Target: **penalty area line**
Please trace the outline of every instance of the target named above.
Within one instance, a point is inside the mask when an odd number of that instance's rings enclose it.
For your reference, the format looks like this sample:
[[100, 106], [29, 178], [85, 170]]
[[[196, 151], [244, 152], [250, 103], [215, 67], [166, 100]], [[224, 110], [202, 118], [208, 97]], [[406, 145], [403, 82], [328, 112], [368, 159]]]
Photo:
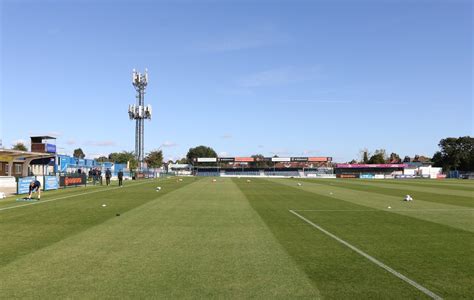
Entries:
[[[45, 200], [41, 200], [37, 202], [33, 202], [24, 204], [0, 208], [0, 211], [3, 211], [12, 209], [22, 207], [39, 204], [51, 202], [64, 199], [71, 198], [79, 196], [91, 194], [101, 192], [111, 191], [112, 190], [118, 189], [121, 187], [113, 187], [115, 188], [106, 189], [102, 189], [83, 193], [65, 196], [57, 198]], [[142, 182], [144, 183], [139, 183], [131, 185], [124, 186], [124, 188], [136, 186], [144, 184], [150, 182]]]
[[333, 234], [316, 224], [311, 221], [293, 210], [288, 210], [293, 214], [310, 225], [349, 248], [378, 266], [384, 269], [393, 275], [411, 285], [433, 299], [439, 300], [443, 298], [433, 292], [407, 277], [373, 257], [361, 250], [345, 241]]

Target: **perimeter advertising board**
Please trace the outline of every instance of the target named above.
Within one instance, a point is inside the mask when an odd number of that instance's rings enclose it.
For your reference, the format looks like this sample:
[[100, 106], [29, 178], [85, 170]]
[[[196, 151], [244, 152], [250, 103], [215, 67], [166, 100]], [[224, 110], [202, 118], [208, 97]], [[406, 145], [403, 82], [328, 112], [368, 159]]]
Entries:
[[86, 184], [86, 175], [84, 174], [69, 174], [71, 175], [66, 175], [60, 176], [59, 181], [59, 185], [62, 187], [77, 186]]
[[217, 162], [217, 158], [213, 157], [215, 158], [197, 158], [197, 162]]
[[286, 157], [273, 157], [272, 160], [274, 162], [290, 162], [291, 160], [292, 159], [288, 157], [284, 158]]
[[222, 162], [234, 162], [235, 160], [235, 158], [231, 157], [223, 157], [219, 158], [219, 161]]
[[17, 194], [28, 194], [29, 192], [29, 186], [31, 182], [31, 181], [36, 179], [36, 177], [32, 176], [28, 176], [30, 177], [22, 177], [18, 178], [17, 187]]
[[254, 162], [255, 159], [252, 157], [235, 157], [235, 162]]
[[293, 162], [306, 162], [308, 161], [308, 157], [292, 157], [291, 160]]
[[59, 189], [59, 182], [57, 177], [55, 176], [44, 176], [44, 190], [54, 190]]

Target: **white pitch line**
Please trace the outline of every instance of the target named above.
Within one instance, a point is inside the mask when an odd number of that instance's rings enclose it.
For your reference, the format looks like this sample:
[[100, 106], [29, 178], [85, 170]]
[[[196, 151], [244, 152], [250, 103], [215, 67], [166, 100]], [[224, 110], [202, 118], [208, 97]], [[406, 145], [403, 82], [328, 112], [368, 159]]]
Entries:
[[434, 211], [474, 211], [474, 209], [442, 209], [444, 208], [436, 209], [437, 208], [431, 209], [391, 209], [385, 208], [383, 209], [375, 209], [347, 210], [342, 209], [340, 210], [333, 210], [329, 209], [325, 210], [324, 209], [320, 210], [294, 210], [292, 211], [322, 212], [387, 212], [394, 211], [413, 212]]
[[333, 234], [324, 229], [293, 210], [288, 210], [293, 214], [320, 231], [344, 245], [367, 259], [385, 270], [416, 288], [433, 299], [441, 300], [443, 298], [414, 281], [381, 262], [380, 261], [361, 250], [345, 241]]
[[[2, 208], [0, 208], [0, 211], [8, 210], [21, 207], [38, 204], [50, 202], [68, 198], [90, 194], [101, 192], [109, 191], [117, 189], [121, 188], [120, 187], [116, 187], [114, 188], [106, 189], [102, 189], [94, 191], [83, 193], [71, 195], [66, 196], [47, 200], [41, 200], [37, 202], [33, 202], [19, 205]], [[139, 183], [131, 185], [125, 186], [127, 187], [131, 187], [141, 185], [150, 182], [142, 182], [144, 183]]]

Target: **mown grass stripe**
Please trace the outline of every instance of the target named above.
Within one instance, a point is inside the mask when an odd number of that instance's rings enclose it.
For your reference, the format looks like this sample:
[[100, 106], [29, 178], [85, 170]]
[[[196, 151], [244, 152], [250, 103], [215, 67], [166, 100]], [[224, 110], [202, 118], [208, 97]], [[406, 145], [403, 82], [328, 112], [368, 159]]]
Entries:
[[472, 198], [474, 195], [474, 191], [454, 190], [447, 190], [441, 187], [432, 187], [416, 186], [408, 184], [390, 184], [388, 180], [362, 179], [355, 180], [349, 179], [350, 180], [343, 179], [341, 180], [337, 180], [337, 183], [344, 183], [357, 184], [367, 186], [371, 186], [383, 188], [387, 188], [404, 191], [416, 191], [429, 193], [443, 195]]
[[[410, 194], [415, 200], [421, 200], [436, 203], [441, 203], [463, 207], [474, 207], [474, 200], [472, 197], [442, 194], [437, 193], [434, 188], [432, 193], [424, 190], [418, 190], [417, 187], [413, 187], [406, 189], [397, 186], [395, 187], [384, 185], [379, 185], [376, 183], [364, 181], [355, 182], [353, 181], [324, 181], [317, 181], [321, 184], [359, 191], [375, 193], [376, 194], [387, 195], [403, 198], [406, 194]], [[314, 179], [303, 179], [302, 182], [309, 182], [316, 183]]]
[[[11, 206], [0, 208], [0, 211], [10, 210], [12, 209], [19, 208], [27, 206], [42, 204], [59, 200], [65, 199], [82, 196], [96, 193], [103, 192], [112, 191], [120, 188], [122, 187], [116, 187], [112, 188], [105, 188], [98, 190], [83, 193], [79, 193], [61, 197], [50, 199], [45, 200], [40, 200], [36, 202], [30, 202], [28, 203]], [[151, 183], [149, 182], [139, 182], [141, 183], [136, 183], [132, 185], [127, 185], [125, 188], [133, 187], [148, 183]], [[44, 199], [44, 195], [43, 198]]]
[[293, 210], [288, 210], [293, 214], [320, 231], [334, 239], [367, 259], [378, 266], [384, 269], [393, 275], [397, 277], [411, 285], [427, 295], [433, 299], [439, 300], [443, 298], [421, 285], [400, 273], [373, 257], [361, 250], [319, 226]]
[[432, 180], [427, 181], [429, 182], [414, 181], [410, 179], [406, 179], [408, 180], [383, 180], [383, 183], [394, 185], [410, 185], [420, 187], [437, 188], [441, 188], [445, 190], [452, 190], [467, 191], [474, 192], [474, 181], [473, 184], [460, 184], [448, 183], [437, 181], [433, 182]]

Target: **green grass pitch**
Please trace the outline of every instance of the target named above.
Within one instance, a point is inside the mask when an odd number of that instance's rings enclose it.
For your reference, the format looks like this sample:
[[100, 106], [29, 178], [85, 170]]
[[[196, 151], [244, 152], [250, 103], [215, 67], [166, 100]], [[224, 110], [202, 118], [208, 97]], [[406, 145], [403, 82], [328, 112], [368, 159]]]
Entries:
[[[15, 196], [0, 201], [0, 298], [82, 299], [127, 298], [227, 298], [286, 299], [290, 298], [361, 299], [428, 299], [433, 296], [448, 299], [474, 299], [474, 181], [397, 180], [250, 179], [240, 178], [188, 178], [179, 181], [174, 178], [133, 182], [126, 182], [125, 186], [74, 188], [43, 193], [41, 201], [32, 203], [15, 202]], [[405, 194], [411, 194], [415, 201], [409, 203], [402, 200]], [[395, 272], [389, 271], [368, 258], [374, 259]], [[406, 280], [396, 276], [393, 272], [403, 275]]]

